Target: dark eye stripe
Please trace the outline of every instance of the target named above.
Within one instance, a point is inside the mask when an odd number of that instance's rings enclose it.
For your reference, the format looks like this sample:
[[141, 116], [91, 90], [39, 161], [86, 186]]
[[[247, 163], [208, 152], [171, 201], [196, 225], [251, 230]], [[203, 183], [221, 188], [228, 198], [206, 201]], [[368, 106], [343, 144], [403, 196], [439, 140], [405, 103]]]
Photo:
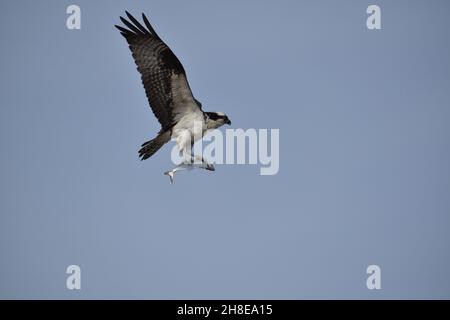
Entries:
[[217, 113], [209, 112], [207, 114], [210, 119], [214, 121], [216, 121], [216, 120], [225, 118], [225, 116], [218, 115]]

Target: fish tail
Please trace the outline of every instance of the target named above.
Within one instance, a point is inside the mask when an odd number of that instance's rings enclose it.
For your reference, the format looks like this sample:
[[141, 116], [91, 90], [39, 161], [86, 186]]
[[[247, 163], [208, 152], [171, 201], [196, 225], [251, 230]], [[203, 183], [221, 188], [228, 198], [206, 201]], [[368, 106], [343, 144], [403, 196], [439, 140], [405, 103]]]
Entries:
[[174, 180], [174, 172], [172, 171], [168, 171], [164, 173], [164, 175], [168, 175], [170, 179], [171, 184], [173, 184]]

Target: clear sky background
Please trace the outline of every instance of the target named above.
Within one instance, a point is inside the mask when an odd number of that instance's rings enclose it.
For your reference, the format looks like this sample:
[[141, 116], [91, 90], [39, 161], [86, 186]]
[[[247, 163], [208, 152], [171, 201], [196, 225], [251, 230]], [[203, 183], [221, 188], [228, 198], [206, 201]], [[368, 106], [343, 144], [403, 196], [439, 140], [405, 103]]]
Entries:
[[[115, 1], [18, 1], [0, 3], [0, 147], [0, 298], [105, 298], [186, 299], [417, 298], [450, 298], [450, 56], [450, 1], [209, 1], [205, 0]], [[259, 176], [259, 166], [222, 165], [213, 173], [201, 171], [180, 174], [173, 187], [162, 173], [171, 167], [169, 146], [145, 162], [138, 161], [138, 146], [158, 133], [158, 123], [151, 113], [128, 47], [114, 26], [124, 11], [147, 14], [161, 37], [168, 43], [185, 66], [194, 93], [206, 110], [227, 112], [235, 128], [280, 128], [280, 170], [277, 176]], [[82, 30], [69, 31], [66, 27], [66, 6], [77, 3], [82, 9]], [[382, 31], [369, 31], [366, 27], [367, 5], [379, 4], [382, 11]], [[66, 290], [66, 266], [75, 264], [82, 268], [82, 290]], [[382, 291], [366, 289], [366, 268], [373, 263], [382, 269]]]

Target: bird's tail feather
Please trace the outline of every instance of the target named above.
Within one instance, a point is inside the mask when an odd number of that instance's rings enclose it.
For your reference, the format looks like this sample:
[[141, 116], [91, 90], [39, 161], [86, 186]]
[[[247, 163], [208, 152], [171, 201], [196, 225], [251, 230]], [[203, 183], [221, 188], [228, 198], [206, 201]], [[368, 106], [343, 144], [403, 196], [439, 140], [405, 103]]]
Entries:
[[141, 149], [139, 151], [139, 156], [141, 160], [145, 160], [149, 158], [155, 153], [166, 143], [170, 141], [170, 137], [171, 135], [170, 131], [166, 131], [159, 133], [157, 137], [154, 139], [147, 142], [143, 144]]

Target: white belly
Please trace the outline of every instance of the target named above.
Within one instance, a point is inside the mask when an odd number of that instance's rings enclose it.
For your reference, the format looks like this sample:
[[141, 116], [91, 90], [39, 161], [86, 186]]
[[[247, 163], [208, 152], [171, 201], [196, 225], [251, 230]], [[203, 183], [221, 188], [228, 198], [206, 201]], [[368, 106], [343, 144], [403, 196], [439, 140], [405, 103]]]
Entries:
[[191, 145], [196, 141], [202, 138], [203, 134], [206, 129], [202, 112], [194, 112], [196, 113], [191, 113], [181, 118], [179, 122], [174, 126], [172, 130], [172, 134], [171, 138], [176, 140], [177, 146], [180, 151], [190, 151]]

